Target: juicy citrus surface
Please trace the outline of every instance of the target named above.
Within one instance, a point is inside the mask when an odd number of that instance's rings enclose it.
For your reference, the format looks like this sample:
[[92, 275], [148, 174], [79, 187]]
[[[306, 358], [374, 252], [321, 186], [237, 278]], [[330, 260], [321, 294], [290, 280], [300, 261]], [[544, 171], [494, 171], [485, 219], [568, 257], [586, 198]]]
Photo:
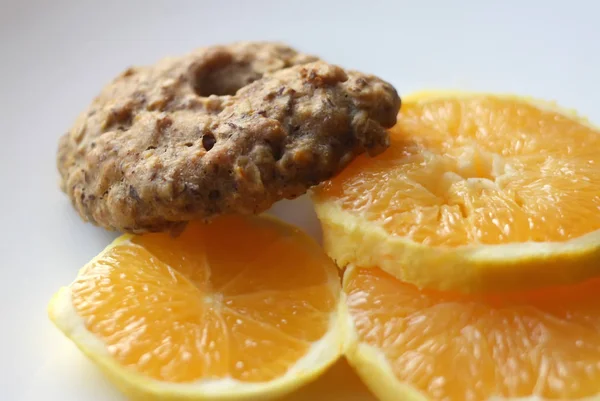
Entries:
[[415, 286], [401, 282], [378, 268], [364, 269], [352, 268], [347, 270], [344, 281], [349, 313], [357, 335], [355, 340], [374, 349], [388, 362], [391, 380], [383, 381], [382, 362], [359, 347], [351, 347], [348, 356], [362, 374], [363, 379], [382, 400], [406, 399], [395, 382], [402, 383], [416, 390], [426, 399], [450, 401], [486, 400], [493, 397], [512, 398], [536, 395], [545, 399], [575, 399], [600, 393], [600, 297], [600, 278], [572, 286], [501, 295], [469, 296], [429, 290], [419, 290]]
[[530, 241], [564, 241], [600, 229], [600, 135], [598, 131], [579, 119], [556, 110], [516, 98], [487, 95], [440, 95], [409, 98], [403, 104], [397, 125], [391, 130], [391, 148], [376, 158], [361, 156], [339, 175], [316, 192], [316, 202], [334, 202], [344, 210], [380, 227], [392, 236], [400, 236], [420, 244], [453, 247], [477, 244], [499, 244]]
[[314, 241], [298, 230], [270, 219], [230, 217], [220, 219], [209, 225], [191, 223], [178, 239], [165, 234], [152, 234], [133, 237], [111, 248], [85, 267], [71, 287], [73, 305], [77, 314], [83, 319], [86, 329], [102, 341], [111, 355], [118, 363], [153, 379], [176, 383], [211, 379], [230, 378], [246, 382], [265, 382], [281, 376], [311, 349], [312, 345], [330, 330], [337, 306], [340, 286], [336, 268]]

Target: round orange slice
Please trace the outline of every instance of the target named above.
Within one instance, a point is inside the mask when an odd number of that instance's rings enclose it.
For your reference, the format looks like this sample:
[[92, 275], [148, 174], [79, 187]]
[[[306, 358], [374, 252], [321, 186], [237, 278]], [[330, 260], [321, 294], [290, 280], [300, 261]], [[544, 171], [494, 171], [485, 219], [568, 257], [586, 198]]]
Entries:
[[405, 98], [396, 126], [391, 131], [391, 148], [376, 158], [360, 157], [334, 179], [319, 187], [313, 194], [316, 210], [322, 225], [326, 250], [339, 265], [378, 266], [402, 280], [423, 287], [464, 291], [511, 290], [574, 282], [600, 274], [600, 132], [585, 121], [551, 104], [515, 97], [484, 94], [422, 93]]
[[267, 399], [283, 395], [315, 378], [337, 359], [342, 351], [342, 338], [338, 323], [340, 282], [337, 268], [315, 241], [298, 229], [268, 217], [223, 217], [208, 225], [192, 222], [178, 238], [172, 238], [167, 234], [127, 235], [118, 239], [82, 269], [74, 282], [59, 292], [50, 303], [49, 314], [54, 323], [127, 394], [135, 399], [152, 400]]
[[417, 401], [552, 400], [600, 400], [600, 297], [600, 278], [567, 287], [559, 287], [518, 293], [480, 296], [419, 289], [413, 285], [402, 282], [378, 268], [349, 268], [345, 274], [343, 287], [347, 297], [348, 312], [347, 321], [351, 332], [347, 354], [348, 359], [371, 390], [382, 401]]

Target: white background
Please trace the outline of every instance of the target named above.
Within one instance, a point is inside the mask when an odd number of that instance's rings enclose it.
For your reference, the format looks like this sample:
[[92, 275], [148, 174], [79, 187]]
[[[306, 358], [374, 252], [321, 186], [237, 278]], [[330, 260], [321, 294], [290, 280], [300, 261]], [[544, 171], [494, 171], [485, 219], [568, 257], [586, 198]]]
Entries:
[[[110, 242], [112, 235], [79, 220], [65, 196], [58, 190], [55, 157], [57, 140], [102, 86], [128, 65], [150, 63], [163, 56], [181, 54], [199, 46], [245, 39], [282, 40], [338, 64], [376, 74], [394, 83], [401, 93], [427, 88], [455, 88], [518, 93], [556, 100], [600, 123], [600, 79], [600, 5], [592, 0], [570, 1], [531, 0], [411, 1], [249, 1], [16, 1], [0, 0], [0, 299], [0, 399], [9, 401], [26, 400], [96, 401], [121, 399], [102, 377], [47, 320], [45, 307], [55, 290], [71, 281], [80, 267]], [[291, 220], [304, 226], [312, 233], [318, 232], [307, 202], [279, 205], [276, 212], [288, 216], [291, 208], [302, 212]], [[330, 393], [319, 398], [332, 399]]]

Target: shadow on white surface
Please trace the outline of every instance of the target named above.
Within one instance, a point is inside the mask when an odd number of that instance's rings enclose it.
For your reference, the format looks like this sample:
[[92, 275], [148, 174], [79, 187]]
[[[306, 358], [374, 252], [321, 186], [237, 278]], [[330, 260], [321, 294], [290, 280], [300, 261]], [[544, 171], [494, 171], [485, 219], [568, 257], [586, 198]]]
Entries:
[[284, 200], [277, 203], [268, 211], [268, 213], [300, 228], [317, 240], [320, 244], [322, 239], [322, 234], [320, 224], [317, 218], [311, 201], [308, 195], [304, 195], [294, 200]]

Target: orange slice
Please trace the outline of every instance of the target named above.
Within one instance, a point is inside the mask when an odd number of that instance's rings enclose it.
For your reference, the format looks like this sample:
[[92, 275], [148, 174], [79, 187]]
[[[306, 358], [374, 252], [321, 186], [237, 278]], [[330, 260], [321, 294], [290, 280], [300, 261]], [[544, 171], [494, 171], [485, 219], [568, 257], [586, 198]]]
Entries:
[[550, 104], [514, 97], [483, 94], [424, 93], [405, 98], [397, 124], [391, 131], [391, 148], [376, 158], [359, 157], [337, 177], [316, 190], [313, 195], [318, 216], [322, 223], [325, 249], [339, 265], [378, 266], [404, 281], [423, 287], [471, 292], [490, 290], [511, 290], [574, 282], [600, 274], [600, 133], [583, 120]]
[[600, 399], [600, 297], [600, 278], [571, 286], [511, 294], [478, 296], [417, 289], [414, 285], [404, 283], [378, 268], [349, 268], [345, 274], [343, 288], [347, 295], [348, 321], [351, 332], [347, 356], [371, 390], [383, 401], [413, 400], [474, 401], [512, 399], [543, 400]]
[[165, 234], [121, 237], [83, 268], [74, 282], [56, 295], [49, 306], [49, 314], [54, 323], [112, 378], [121, 389], [135, 399], [188, 400], [223, 399], [263, 399], [281, 396], [315, 378], [338, 358], [342, 350], [342, 336], [337, 322], [340, 288], [338, 270], [315, 241], [299, 230], [270, 218], [226, 217], [207, 225], [192, 222], [178, 239]]

